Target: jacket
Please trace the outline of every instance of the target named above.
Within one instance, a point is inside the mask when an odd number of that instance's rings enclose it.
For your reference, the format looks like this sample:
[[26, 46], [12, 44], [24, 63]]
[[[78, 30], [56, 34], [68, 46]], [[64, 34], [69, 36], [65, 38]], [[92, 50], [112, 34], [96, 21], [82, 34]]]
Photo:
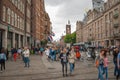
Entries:
[[75, 54], [72, 50], [68, 56], [68, 59], [69, 63], [75, 63]]
[[61, 59], [61, 63], [67, 63], [68, 61], [68, 55], [65, 53], [61, 53], [59, 57]]
[[6, 55], [3, 53], [1, 53], [0, 56], [0, 60], [2, 60], [2, 59], [6, 60]]

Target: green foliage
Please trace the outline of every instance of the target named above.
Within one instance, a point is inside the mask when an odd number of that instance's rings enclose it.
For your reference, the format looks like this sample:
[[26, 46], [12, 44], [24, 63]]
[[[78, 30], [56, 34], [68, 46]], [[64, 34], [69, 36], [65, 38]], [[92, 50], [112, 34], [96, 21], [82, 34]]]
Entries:
[[76, 41], [76, 32], [75, 32], [71, 34], [67, 34], [64, 39], [64, 42], [67, 43], [75, 43]]
[[41, 42], [41, 46], [45, 46], [47, 44], [47, 40], [42, 40]]

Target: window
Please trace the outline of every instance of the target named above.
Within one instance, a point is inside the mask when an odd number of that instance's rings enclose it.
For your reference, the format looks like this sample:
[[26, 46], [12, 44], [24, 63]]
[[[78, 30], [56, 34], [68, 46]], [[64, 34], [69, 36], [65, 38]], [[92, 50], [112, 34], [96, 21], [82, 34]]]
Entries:
[[21, 24], [21, 29], [24, 30], [24, 19], [21, 20], [22, 26]]
[[15, 0], [15, 5], [17, 8], [18, 2], [18, 0]]
[[27, 0], [27, 1], [31, 6], [31, 0]]
[[15, 0], [12, 0], [12, 3], [15, 4]]
[[3, 16], [2, 20], [5, 21], [6, 17], [6, 9], [4, 5], [3, 8]]
[[24, 14], [24, 12], [25, 7], [23, 3], [22, 5], [22, 11]]
[[17, 16], [17, 28], [19, 28], [19, 18], [21, 17]]
[[15, 27], [17, 27], [17, 14], [15, 12]]
[[27, 8], [27, 17], [30, 18], [30, 10], [31, 9]]
[[12, 10], [11, 14], [12, 20], [11, 24], [14, 25], [14, 12]]
[[10, 15], [11, 11], [9, 7], [7, 10], [7, 21], [10, 25]]
[[29, 31], [30, 33], [30, 23], [27, 22], [27, 29], [26, 27], [28, 33]]
[[18, 8], [20, 11], [20, 4], [21, 0], [18, 0]]
[[20, 1], [20, 10], [22, 13], [22, 7], [23, 3], [24, 2]]

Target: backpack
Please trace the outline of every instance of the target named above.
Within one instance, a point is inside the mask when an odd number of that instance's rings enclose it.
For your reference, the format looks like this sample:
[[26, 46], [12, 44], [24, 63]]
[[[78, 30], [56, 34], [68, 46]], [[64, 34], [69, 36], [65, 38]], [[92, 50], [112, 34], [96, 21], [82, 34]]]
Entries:
[[99, 62], [98, 58], [95, 62], [95, 66], [98, 67], [99, 66]]
[[76, 52], [76, 58], [80, 58], [81, 55], [80, 52]]
[[95, 66], [98, 67], [101, 62], [100, 61], [100, 56], [97, 56], [95, 60]]

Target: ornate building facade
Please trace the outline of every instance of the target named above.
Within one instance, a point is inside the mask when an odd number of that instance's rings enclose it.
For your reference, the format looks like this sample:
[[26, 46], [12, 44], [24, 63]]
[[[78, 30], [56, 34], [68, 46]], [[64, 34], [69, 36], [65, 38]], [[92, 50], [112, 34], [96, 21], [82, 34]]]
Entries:
[[[84, 20], [86, 21], [81, 23], [79, 20], [76, 24], [77, 28], [76, 26], [77, 30], [77, 42], [91, 42], [92, 45], [99, 46], [103, 46], [108, 47], [114, 45], [120, 45], [120, 23], [119, 25], [120, 17], [120, 0], [109, 0], [105, 3], [104, 4], [104, 11], [100, 12], [96, 11], [95, 9], [91, 10], [88, 11], [85, 19]], [[81, 37], [82, 34], [82, 39]]]

